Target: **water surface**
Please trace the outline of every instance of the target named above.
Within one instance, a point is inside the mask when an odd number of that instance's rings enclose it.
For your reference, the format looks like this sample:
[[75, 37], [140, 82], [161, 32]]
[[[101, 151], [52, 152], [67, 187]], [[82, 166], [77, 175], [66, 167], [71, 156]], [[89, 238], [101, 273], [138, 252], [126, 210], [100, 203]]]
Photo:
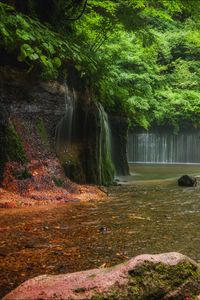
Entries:
[[108, 191], [110, 198], [97, 202], [68, 204], [50, 208], [0, 209], [0, 297], [28, 278], [43, 274], [55, 274], [71, 272], [85, 269], [110, 266], [121, 262], [131, 257], [144, 253], [155, 253], [173, 251], [177, 251], [187, 255], [196, 260], [200, 260], [200, 183], [195, 188], [187, 188], [177, 187], [176, 176], [185, 173], [200, 174], [199, 166], [188, 166], [187, 172], [179, 166], [169, 169], [150, 166], [157, 169], [157, 174], [153, 168], [153, 173], [145, 166], [132, 166], [132, 171], [138, 174], [142, 174], [140, 178], [148, 180], [134, 180], [131, 176], [132, 184], [110, 187]]
[[129, 176], [118, 177], [118, 179], [129, 184], [134, 184], [135, 181], [142, 180], [152, 180], [173, 179], [171, 178], [176, 179], [185, 174], [198, 176], [200, 173], [200, 164], [162, 164], [156, 163], [158, 164], [150, 163], [130, 163], [129, 166], [131, 175]]

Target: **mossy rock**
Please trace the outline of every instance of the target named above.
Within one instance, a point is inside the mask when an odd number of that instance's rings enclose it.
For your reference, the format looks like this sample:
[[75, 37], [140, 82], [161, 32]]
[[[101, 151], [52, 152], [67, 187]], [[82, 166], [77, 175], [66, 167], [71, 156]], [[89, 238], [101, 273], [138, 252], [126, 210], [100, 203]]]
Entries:
[[[1, 135], [0, 139], [1, 143], [0, 158], [0, 181], [3, 181], [5, 163], [9, 161], [16, 162], [23, 164], [27, 162], [27, 158], [22, 142], [21, 138], [17, 132], [15, 127], [13, 123], [9, 120], [7, 119], [5, 123], [1, 128]], [[19, 174], [16, 174], [16, 178], [19, 179], [30, 178], [30, 174], [27, 174], [29, 173], [25, 171]]]
[[192, 263], [188, 262], [183, 262], [178, 264], [174, 266], [169, 266], [161, 263], [155, 264], [150, 262], [146, 262], [139, 267], [129, 272], [129, 277], [126, 286], [120, 287], [116, 284], [108, 291], [100, 295], [96, 295], [90, 299], [95, 300], [184, 300], [186, 294], [189, 294], [191, 300], [195, 298], [195, 295], [198, 295], [200, 288], [200, 271], [198, 267]]
[[41, 118], [38, 118], [36, 121], [36, 126], [37, 132], [41, 140], [44, 144], [47, 144], [48, 142], [48, 136], [45, 126], [43, 118], [39, 117]]
[[110, 155], [107, 154], [109, 153], [105, 153], [105, 157], [102, 159], [101, 164], [101, 181], [100, 183], [105, 186], [107, 186], [113, 183], [114, 179], [114, 175], [115, 171], [114, 172], [114, 167], [111, 160]]
[[[199, 268], [195, 265], [188, 261], [189, 262], [181, 262], [174, 266], [171, 266], [160, 263], [156, 264], [150, 263], [145, 263], [140, 267], [130, 272], [129, 273], [129, 282], [128, 295], [132, 297], [129, 299], [142, 300], [157, 300], [166, 298], [173, 299], [184, 299], [184, 297], [186, 290], [190, 290], [191, 297], [193, 292], [195, 294], [199, 291], [195, 289], [193, 283], [199, 281], [200, 285], [200, 272]], [[176, 297], [166, 296], [166, 295], [172, 293], [170, 292], [175, 291], [178, 289], [180, 290], [175, 293]], [[200, 287], [198, 284], [198, 289]]]
[[3, 300], [13, 300], [26, 298], [30, 300], [48, 299], [55, 300], [59, 299], [72, 300], [78, 299], [83, 300], [89, 299], [96, 300], [185, 300], [187, 294], [191, 300], [196, 298], [200, 290], [200, 272], [199, 265], [190, 259], [183, 255], [178, 253], [173, 252], [155, 255], [140, 255], [122, 264], [106, 269], [94, 269], [81, 272], [51, 276], [47, 275], [40, 276], [29, 280], [7, 295]]
[[82, 168], [81, 164], [79, 160], [72, 160], [67, 163], [62, 164], [66, 175], [67, 176], [72, 180], [78, 183], [85, 183], [85, 175]]
[[24, 163], [27, 162], [27, 158], [22, 142], [21, 138], [17, 132], [13, 123], [11, 122], [9, 122], [7, 127], [6, 130], [6, 138], [5, 142], [6, 154], [6, 160], [9, 161], [15, 161]]

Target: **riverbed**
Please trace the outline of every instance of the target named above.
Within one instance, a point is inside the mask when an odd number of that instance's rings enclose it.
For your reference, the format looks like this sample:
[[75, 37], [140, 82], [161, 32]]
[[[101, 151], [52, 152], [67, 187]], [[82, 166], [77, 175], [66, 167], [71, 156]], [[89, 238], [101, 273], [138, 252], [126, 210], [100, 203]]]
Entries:
[[0, 297], [4, 295], [25, 280], [43, 274], [56, 274], [77, 271], [92, 268], [104, 268], [121, 262], [134, 256], [144, 253], [156, 253], [172, 251], [177, 251], [187, 255], [196, 260], [200, 260], [200, 181], [196, 187], [184, 188], [177, 186], [177, 178], [182, 174], [194, 174], [198, 177], [200, 173], [200, 166], [147, 166], [131, 165], [132, 176], [120, 178], [121, 185], [108, 187], [109, 199], [96, 202], [65, 204], [55, 206], [36, 207], [12, 209], [0, 209]]

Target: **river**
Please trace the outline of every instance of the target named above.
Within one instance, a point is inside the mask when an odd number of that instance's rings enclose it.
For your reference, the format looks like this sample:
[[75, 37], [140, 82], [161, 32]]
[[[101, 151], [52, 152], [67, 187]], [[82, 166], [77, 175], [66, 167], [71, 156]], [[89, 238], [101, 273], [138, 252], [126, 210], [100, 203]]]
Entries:
[[109, 198], [98, 202], [79, 203], [60, 205], [52, 207], [41, 207], [13, 209], [0, 209], [0, 297], [27, 279], [42, 274], [58, 274], [99, 267], [107, 267], [121, 262], [134, 256], [144, 253], [155, 253], [173, 251], [177, 251], [187, 255], [196, 260], [200, 260], [200, 221], [200, 182], [196, 187], [184, 188], [177, 186], [177, 178], [184, 174], [200, 175], [200, 165], [131, 165], [132, 176], [119, 178], [121, 185], [108, 187]]

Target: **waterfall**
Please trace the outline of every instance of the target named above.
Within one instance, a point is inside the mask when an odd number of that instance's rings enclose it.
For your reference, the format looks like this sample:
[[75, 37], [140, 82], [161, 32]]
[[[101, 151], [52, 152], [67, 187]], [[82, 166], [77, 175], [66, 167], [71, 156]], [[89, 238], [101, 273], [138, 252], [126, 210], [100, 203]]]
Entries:
[[72, 143], [72, 137], [73, 127], [74, 115], [76, 99], [76, 94], [74, 90], [71, 93], [65, 80], [63, 87], [64, 85], [64, 106], [63, 108], [64, 114], [57, 126], [56, 129], [56, 152], [59, 157], [63, 157], [68, 156], [71, 149]]
[[114, 176], [114, 169], [112, 161], [111, 152], [112, 145], [111, 144], [111, 135], [110, 128], [108, 120], [108, 117], [103, 107], [99, 102], [97, 105], [100, 121], [100, 133], [99, 137], [98, 154], [99, 175], [100, 181], [103, 184], [110, 181]]
[[88, 182], [106, 185], [112, 183], [114, 176], [114, 169], [111, 157], [111, 142], [110, 129], [108, 119], [108, 117], [101, 104], [97, 103], [93, 103], [88, 110], [81, 106], [76, 107], [77, 98], [75, 91], [70, 91], [65, 82], [64, 89], [64, 114], [57, 126], [56, 131], [56, 152], [67, 176], [76, 181], [81, 182], [87, 181]]
[[130, 133], [128, 139], [128, 162], [149, 163], [200, 163], [200, 137], [198, 132], [192, 131], [194, 132], [182, 132], [176, 135], [166, 132], [162, 133]]

